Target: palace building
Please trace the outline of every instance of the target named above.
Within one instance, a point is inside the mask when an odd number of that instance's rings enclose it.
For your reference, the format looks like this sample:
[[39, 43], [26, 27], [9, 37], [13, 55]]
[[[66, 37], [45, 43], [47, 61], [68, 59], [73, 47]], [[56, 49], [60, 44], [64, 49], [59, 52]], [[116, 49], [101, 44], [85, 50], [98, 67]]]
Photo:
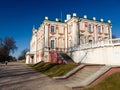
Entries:
[[[32, 37], [30, 43], [30, 50], [26, 55], [26, 63], [36, 63], [41, 61], [50, 62], [54, 62], [56, 61], [51, 61], [49, 56], [52, 51], [62, 51], [65, 53], [67, 53], [67, 49], [73, 47], [80, 45], [82, 45], [88, 43], [93, 43], [101, 41], [106, 41], [110, 39], [112, 39], [112, 30], [111, 32], [112, 25], [110, 20], [107, 21], [109, 22], [106, 22], [102, 19], [99, 20], [101, 21], [96, 20], [96, 19], [94, 16], [93, 19], [88, 19], [86, 15], [83, 16], [85, 17], [80, 17], [75, 14], [77, 13], [73, 13], [72, 17], [70, 14], [68, 14], [66, 15], [66, 19], [64, 22], [60, 21], [57, 17], [55, 21], [47, 19], [49, 18], [47, 17], [45, 17], [45, 19], [38, 29], [37, 30], [34, 26], [32, 32], [33, 30]], [[59, 62], [61, 62], [60, 60]], [[57, 55], [56, 56], [57, 58]]]

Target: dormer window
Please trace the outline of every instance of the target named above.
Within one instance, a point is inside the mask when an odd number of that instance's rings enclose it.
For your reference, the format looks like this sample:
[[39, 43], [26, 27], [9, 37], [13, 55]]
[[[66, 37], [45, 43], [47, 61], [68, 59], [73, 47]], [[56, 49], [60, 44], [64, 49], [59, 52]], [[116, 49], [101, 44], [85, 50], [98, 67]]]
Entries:
[[51, 26], [51, 32], [55, 32], [54, 27], [55, 26]]

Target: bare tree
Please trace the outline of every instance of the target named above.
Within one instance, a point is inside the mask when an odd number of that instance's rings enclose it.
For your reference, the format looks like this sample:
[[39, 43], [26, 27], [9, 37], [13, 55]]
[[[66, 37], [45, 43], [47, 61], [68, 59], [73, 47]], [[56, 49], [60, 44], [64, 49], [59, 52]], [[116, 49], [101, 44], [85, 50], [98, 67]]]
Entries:
[[6, 50], [6, 54], [9, 55], [10, 53], [14, 53], [14, 52], [17, 48], [18, 47], [14, 44], [16, 43], [14, 39], [13, 38], [5, 37], [4, 40], [4, 47]]
[[6, 37], [3, 39], [0, 38], [0, 60], [3, 61], [6, 59], [8, 59], [10, 55], [10, 53], [14, 53], [15, 50], [17, 50], [17, 48], [15, 40], [12, 38]]

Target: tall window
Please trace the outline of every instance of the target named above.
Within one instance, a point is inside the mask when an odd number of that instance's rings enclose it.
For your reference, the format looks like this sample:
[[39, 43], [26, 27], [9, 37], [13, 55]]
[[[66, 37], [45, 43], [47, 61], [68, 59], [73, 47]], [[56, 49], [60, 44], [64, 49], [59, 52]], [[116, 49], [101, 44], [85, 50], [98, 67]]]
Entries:
[[91, 31], [92, 33], [92, 28], [90, 23], [88, 27], [90, 33]]
[[54, 40], [51, 40], [51, 48], [54, 48]]
[[51, 26], [51, 32], [54, 32], [54, 26]]
[[101, 26], [98, 26], [98, 32], [101, 33]]

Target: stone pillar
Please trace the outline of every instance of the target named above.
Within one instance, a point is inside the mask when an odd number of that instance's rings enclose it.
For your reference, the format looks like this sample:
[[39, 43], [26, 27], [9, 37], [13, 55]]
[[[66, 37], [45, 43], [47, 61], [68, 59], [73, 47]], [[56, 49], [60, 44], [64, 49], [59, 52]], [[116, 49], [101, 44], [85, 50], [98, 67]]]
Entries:
[[93, 29], [94, 33], [94, 40], [96, 43], [97, 39], [97, 28], [95, 24], [94, 25], [94, 31]]
[[67, 48], [68, 44], [68, 37], [67, 26], [65, 26], [65, 32], [64, 30], [65, 34], [65, 38], [64, 36], [65, 40], [65, 48]]
[[72, 38], [73, 46], [78, 45], [79, 36], [78, 27], [77, 21], [76, 19], [73, 23], [73, 27], [72, 32], [73, 36], [72, 34], [73, 37]]
[[48, 24], [45, 24], [45, 47], [48, 47]]

